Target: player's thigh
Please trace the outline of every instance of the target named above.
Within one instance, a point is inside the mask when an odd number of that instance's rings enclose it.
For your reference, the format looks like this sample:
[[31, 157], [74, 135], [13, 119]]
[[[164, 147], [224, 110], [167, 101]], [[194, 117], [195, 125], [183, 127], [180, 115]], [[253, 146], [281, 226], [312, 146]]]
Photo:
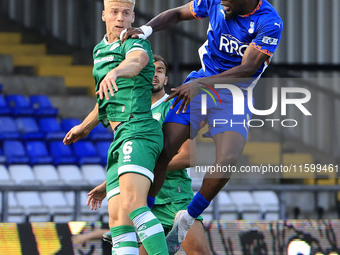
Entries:
[[202, 222], [198, 220], [195, 220], [194, 224], [193, 224], [188, 232], [186, 237], [183, 243], [182, 242], [182, 246], [187, 255], [196, 255], [200, 254], [201, 255], [207, 255], [211, 254], [208, 243], [208, 241], [206, 237], [204, 228]]
[[122, 202], [121, 200], [121, 196], [119, 193], [118, 195], [112, 196], [108, 201], [109, 222], [109, 226], [110, 228], [121, 225], [132, 225], [132, 223], [128, 216], [121, 206], [120, 206]]

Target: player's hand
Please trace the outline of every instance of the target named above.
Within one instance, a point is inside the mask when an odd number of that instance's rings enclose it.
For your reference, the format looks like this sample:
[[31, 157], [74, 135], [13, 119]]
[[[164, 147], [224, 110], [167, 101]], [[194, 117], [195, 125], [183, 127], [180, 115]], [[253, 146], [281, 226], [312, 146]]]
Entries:
[[177, 97], [176, 99], [173, 103], [171, 107], [172, 110], [182, 99], [182, 101], [176, 113], [177, 114], [178, 114], [182, 111], [184, 113], [186, 112], [190, 102], [192, 98], [193, 98], [198, 94], [200, 90], [198, 89], [203, 85], [198, 82], [194, 81], [182, 85], [176, 88], [170, 90], [174, 92], [164, 101], [168, 101], [173, 98]]
[[106, 75], [99, 85], [99, 89], [96, 93], [96, 95], [99, 95], [99, 99], [102, 100], [105, 95], [105, 100], [109, 100], [109, 95], [108, 90], [113, 98], [114, 95], [114, 93], [113, 89], [114, 89], [116, 93], [118, 90], [118, 88], [115, 81], [116, 81], [117, 77], [115, 73], [115, 71], [114, 69], [109, 72]]
[[152, 26], [144, 25], [138, 28], [129, 28], [122, 31], [120, 35], [120, 39], [122, 44], [130, 37], [135, 39], [140, 38], [145, 40], [152, 34], [153, 30]]
[[106, 196], [106, 185], [105, 185], [102, 184], [97, 186], [88, 193], [87, 206], [90, 206], [91, 210], [96, 210], [101, 207], [102, 201]]
[[143, 35], [144, 34], [141, 28], [138, 28], [133, 27], [126, 29], [122, 31], [121, 36], [120, 34], [121, 44], [123, 44], [127, 39], [131, 38], [135, 39], [139, 38], [139, 34]]
[[65, 136], [63, 140], [64, 145], [68, 145], [76, 142], [85, 137], [89, 134], [90, 131], [83, 128], [80, 123], [80, 125], [74, 126]]

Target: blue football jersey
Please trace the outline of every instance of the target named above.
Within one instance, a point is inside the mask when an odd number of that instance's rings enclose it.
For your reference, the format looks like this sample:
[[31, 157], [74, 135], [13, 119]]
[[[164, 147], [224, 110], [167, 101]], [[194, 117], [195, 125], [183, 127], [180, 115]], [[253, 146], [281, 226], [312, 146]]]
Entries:
[[221, 0], [193, 0], [190, 7], [192, 15], [198, 19], [209, 17], [209, 25], [207, 37], [207, 41], [202, 46], [199, 50], [203, 71], [206, 76], [218, 74], [241, 64], [242, 58], [247, 47], [253, 47], [270, 57], [256, 72], [253, 78], [259, 78], [268, 65], [274, 52], [277, 47], [280, 40], [283, 26], [283, 22], [277, 12], [272, 5], [265, 0], [260, 0], [258, 6], [254, 9], [252, 13], [245, 15], [239, 15], [231, 19], [225, 19], [224, 6], [220, 5]]

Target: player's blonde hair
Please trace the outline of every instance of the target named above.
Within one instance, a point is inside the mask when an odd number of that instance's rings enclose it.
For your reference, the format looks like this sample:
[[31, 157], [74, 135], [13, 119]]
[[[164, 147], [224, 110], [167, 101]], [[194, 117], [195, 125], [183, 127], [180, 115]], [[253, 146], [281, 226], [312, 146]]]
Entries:
[[134, 7], [135, 5], [135, 0], [104, 0], [104, 7], [107, 3], [108, 2], [124, 2], [133, 4]]

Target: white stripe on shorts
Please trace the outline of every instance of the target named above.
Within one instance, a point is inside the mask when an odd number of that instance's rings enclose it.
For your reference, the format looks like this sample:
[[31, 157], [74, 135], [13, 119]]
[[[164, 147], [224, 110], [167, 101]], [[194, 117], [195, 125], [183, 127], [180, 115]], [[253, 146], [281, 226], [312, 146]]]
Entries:
[[117, 187], [111, 190], [107, 193], [107, 198], [108, 200], [112, 197], [120, 193], [120, 187]]
[[154, 178], [154, 174], [148, 169], [144, 167], [136, 165], [124, 165], [118, 168], [118, 176], [122, 175], [122, 174], [131, 172], [140, 174], [145, 176], [150, 179], [151, 182], [153, 182]]

